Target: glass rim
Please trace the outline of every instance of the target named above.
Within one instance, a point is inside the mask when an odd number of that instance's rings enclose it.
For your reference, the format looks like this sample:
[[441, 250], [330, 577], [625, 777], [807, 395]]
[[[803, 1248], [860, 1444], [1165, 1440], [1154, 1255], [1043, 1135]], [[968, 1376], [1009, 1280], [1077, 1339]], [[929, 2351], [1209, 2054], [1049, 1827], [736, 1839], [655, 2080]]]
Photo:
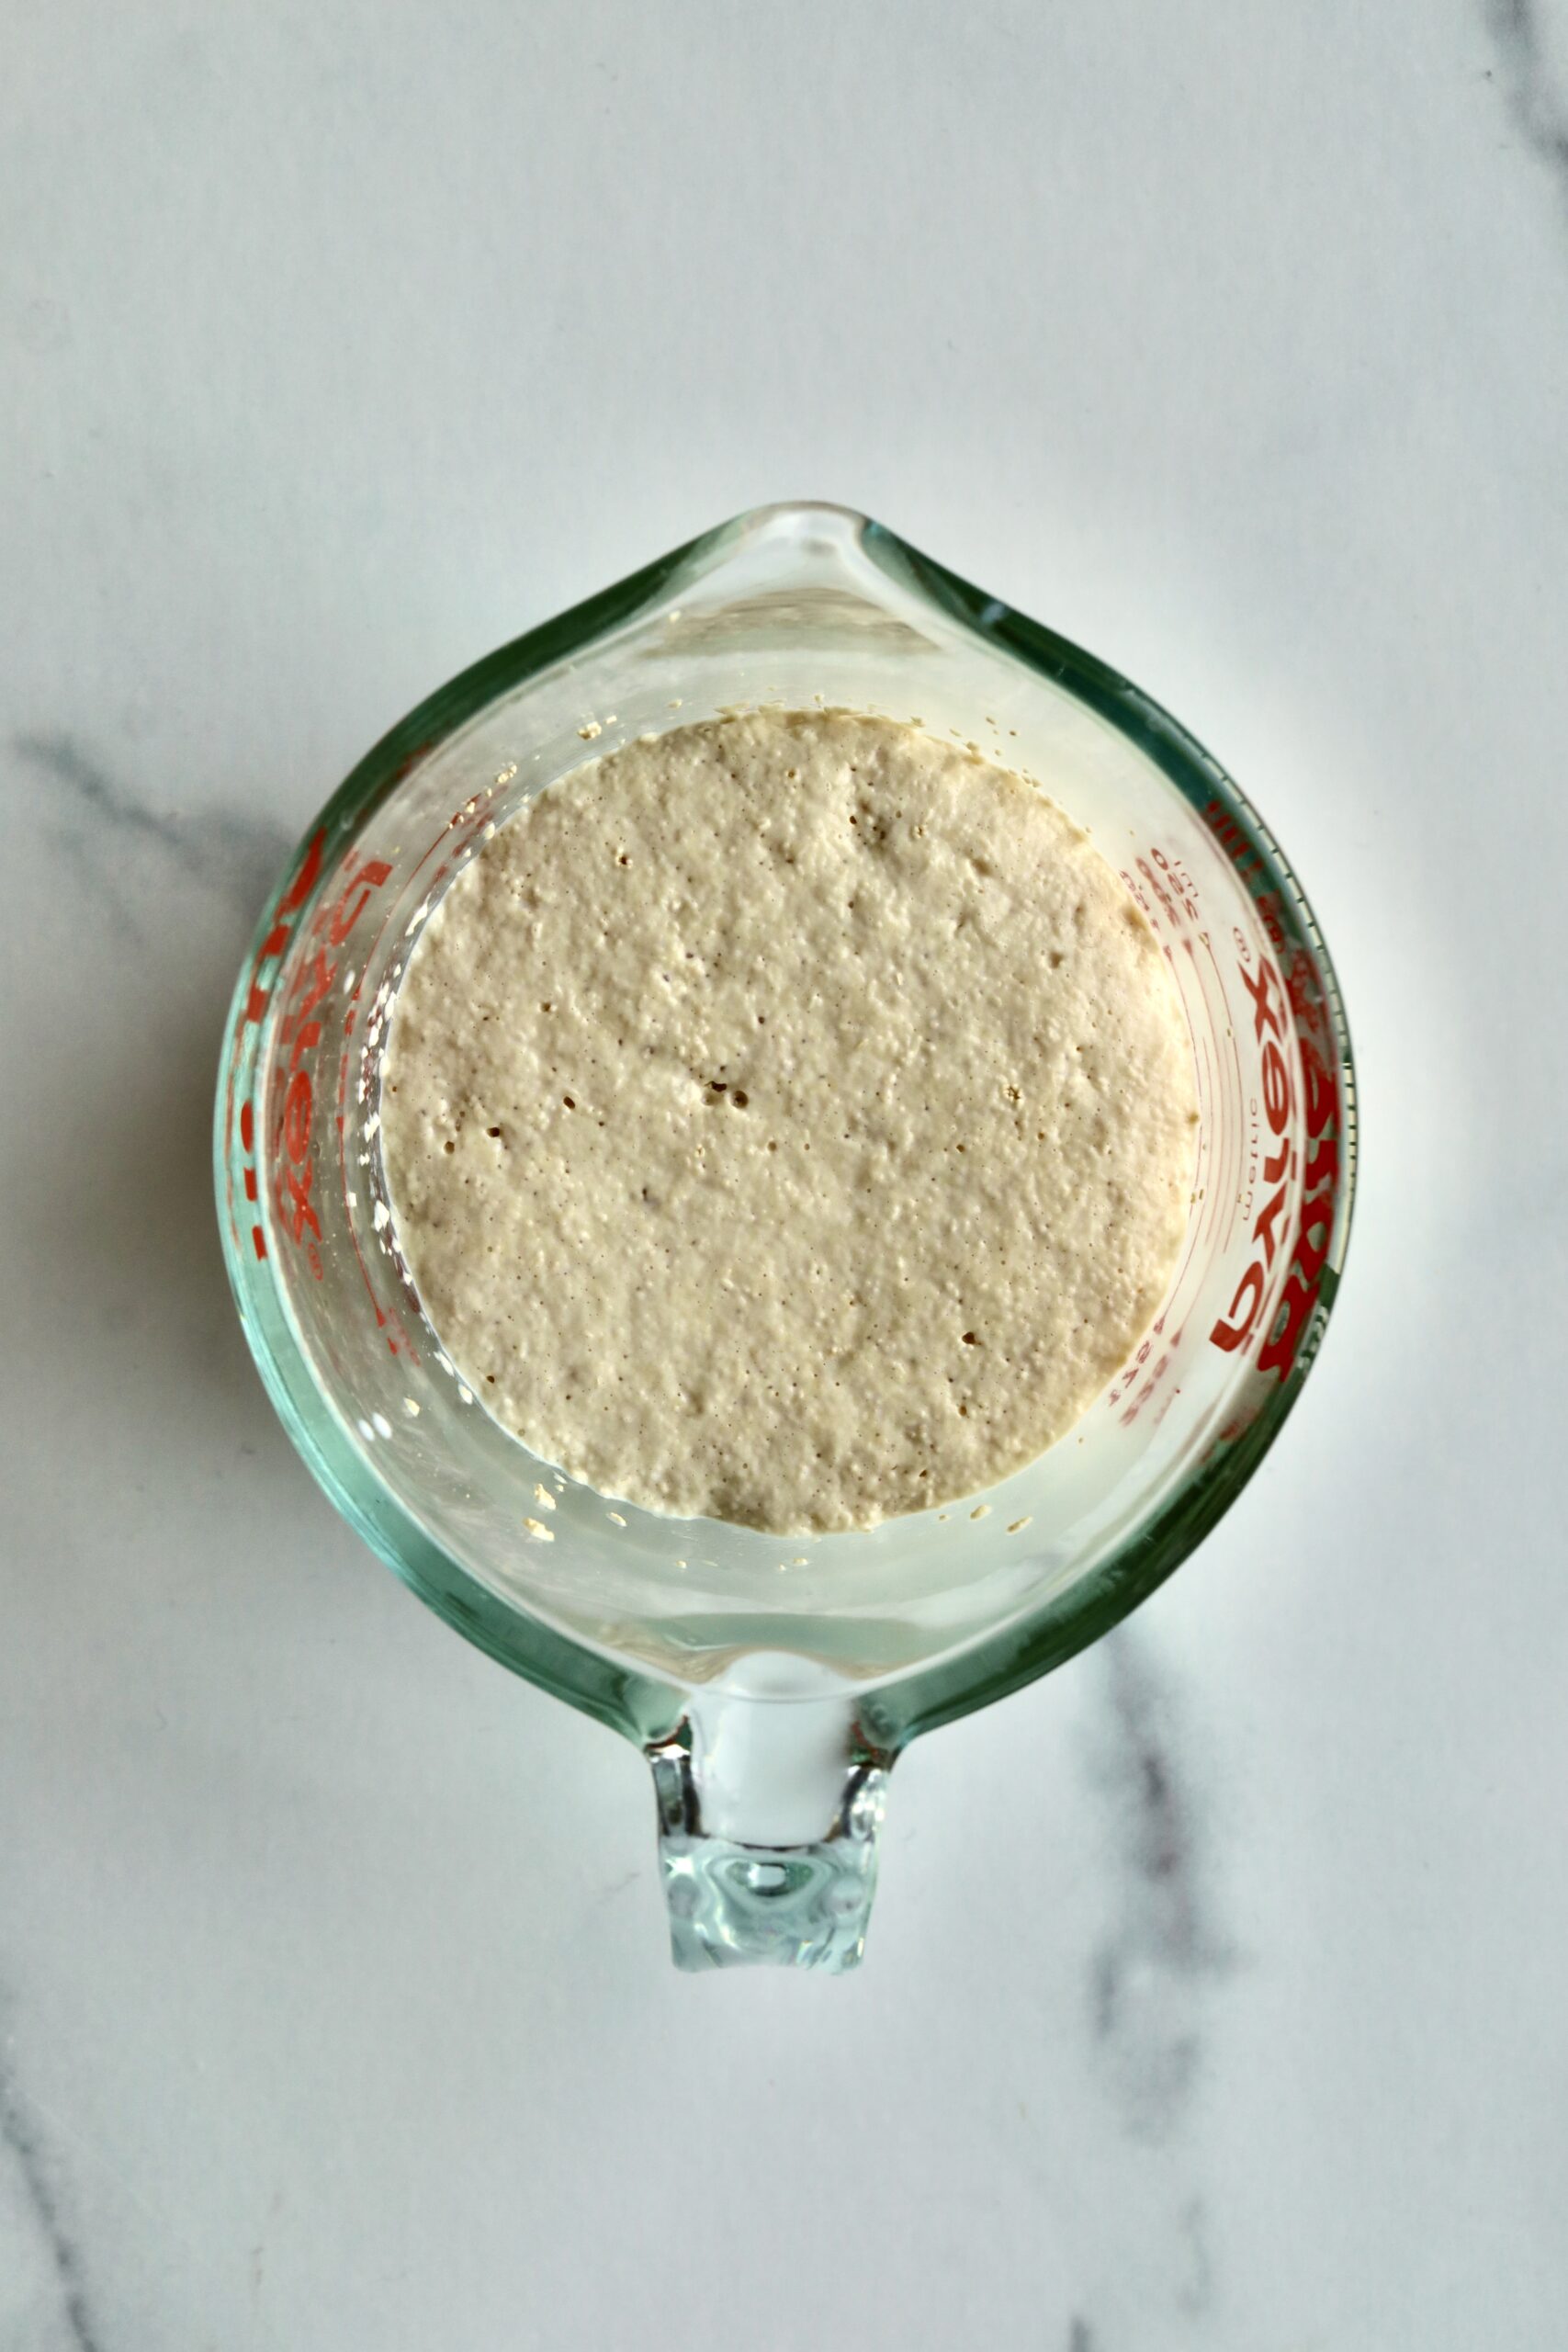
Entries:
[[[1337, 1095], [1339, 1167], [1331, 1228], [1314, 1304], [1293, 1361], [1247, 1428], [1184, 1476], [1160, 1508], [1077, 1580], [924, 1663], [846, 1686], [867, 1739], [889, 1751], [1046, 1673], [1110, 1631], [1176, 1571], [1239, 1494], [1284, 1426], [1320, 1346], [1346, 1256], [1357, 1172], [1356, 1090], [1349, 1031], [1335, 969], [1308, 899], [1267, 825], [1219, 763], [1167, 709], [1098, 657], [978, 588], [860, 512], [826, 502], [794, 502], [747, 510], [494, 650], [435, 689], [371, 746], [306, 830], [302, 843], [321, 835], [329, 847], [361, 824], [416, 765], [493, 702], [561, 660], [656, 612], [673, 586], [705, 574], [743, 541], [810, 525], [854, 544], [882, 574], [1094, 712], [1151, 761], [1200, 815], [1217, 802], [1272, 891], [1293, 945], [1309, 956], [1320, 988]], [[222, 1204], [232, 1177], [229, 1111], [251, 970], [301, 856], [297, 845], [258, 918], [224, 1029], [215, 1134], [215, 1167], [225, 1265], [248, 1340], [272, 1401], [320, 1483], [372, 1548], [436, 1612], [502, 1664], [641, 1742], [678, 1718], [694, 1684], [631, 1663], [521, 1602], [502, 1600], [441, 1547], [370, 1472], [373, 1497], [333, 1457], [295, 1394], [296, 1381], [321, 1394], [306, 1357], [288, 1330], [299, 1364], [288, 1367], [250, 1311], [260, 1270], [244, 1256]]]

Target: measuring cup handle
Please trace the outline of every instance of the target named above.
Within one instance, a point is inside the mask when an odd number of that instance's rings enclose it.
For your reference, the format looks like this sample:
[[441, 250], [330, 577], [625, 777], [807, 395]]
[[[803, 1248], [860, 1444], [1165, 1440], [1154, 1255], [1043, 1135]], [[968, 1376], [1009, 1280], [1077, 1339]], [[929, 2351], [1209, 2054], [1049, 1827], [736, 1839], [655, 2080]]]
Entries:
[[734, 1697], [717, 1706], [694, 1706], [671, 1736], [648, 1747], [657, 1800], [660, 1850], [675, 1964], [685, 1971], [766, 1962], [842, 1973], [861, 1961], [877, 1869], [877, 1845], [891, 1758], [864, 1746], [850, 1709], [842, 1703], [788, 1703]]

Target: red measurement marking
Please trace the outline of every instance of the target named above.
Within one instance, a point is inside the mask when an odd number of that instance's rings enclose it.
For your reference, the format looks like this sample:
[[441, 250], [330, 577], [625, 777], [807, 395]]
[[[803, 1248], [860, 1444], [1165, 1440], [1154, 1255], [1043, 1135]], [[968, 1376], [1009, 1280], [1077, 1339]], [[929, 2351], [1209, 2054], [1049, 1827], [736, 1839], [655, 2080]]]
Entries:
[[[1315, 961], [1292, 934], [1282, 894], [1270, 885], [1268, 860], [1244, 820], [1215, 797], [1203, 808], [1203, 820], [1241, 879], [1275, 961], [1239, 929], [1234, 931], [1245, 1026], [1249, 1010], [1258, 1068], [1249, 1091], [1226, 979], [1208, 933], [1199, 933], [1208, 968], [1200, 966], [1189, 927], [1201, 921], [1199, 893], [1179, 859], [1154, 846], [1121, 873], [1124, 885], [1151, 924], [1180, 938], [1214, 1030], [1225, 1031], [1235, 1087], [1235, 1117], [1226, 1118], [1206, 1039], [1192, 1023], [1202, 1115], [1194, 1183], [1203, 1199], [1168, 1296], [1171, 1313], [1206, 1237], [1210, 1248], [1229, 1249], [1244, 1216], [1249, 1224], [1247, 1262], [1228, 1310], [1212, 1327], [1211, 1342], [1227, 1352], [1257, 1351], [1258, 1369], [1286, 1376], [1297, 1355], [1319, 1289], [1332, 1236], [1339, 1170], [1337, 1085], [1330, 1023]], [[1112, 1406], [1130, 1397], [1122, 1420], [1133, 1419], [1147, 1401], [1169, 1356], [1144, 1375], [1158, 1325], [1109, 1396]], [[1298, 1215], [1293, 1206], [1299, 1182], [1306, 1195]]]
[[1202, 819], [1233, 863], [1243, 872], [1264, 867], [1261, 854], [1247, 836], [1240, 822], [1219, 799], [1213, 798], [1206, 805], [1202, 812]]
[[[314, 910], [304, 946], [289, 977], [271, 1080], [266, 1155], [271, 1193], [287, 1233], [302, 1250], [314, 1276], [321, 1277], [321, 1236], [314, 1137], [318, 1050], [331, 1018], [322, 1010], [342, 967], [341, 955], [376, 895], [393, 876], [390, 863], [376, 857], [355, 865], [352, 851], [343, 863], [341, 888]], [[271, 1004], [272, 986], [260, 984], [261, 967], [268, 956], [282, 954], [293, 936], [292, 918], [320, 881], [325, 834], [318, 831], [283, 899], [256, 962], [247, 1017], [260, 1019]], [[415, 1363], [419, 1357], [396, 1310], [382, 1306], [347, 1205], [346, 1105], [351, 1050], [346, 1046], [338, 1071], [336, 1111], [340, 1182], [351, 1241], [379, 1329], [391, 1322], [398, 1335], [387, 1342], [394, 1355], [403, 1349]], [[481, 802], [468, 836], [453, 843], [453, 829], [471, 810], [467, 803], [432, 839], [410, 878], [416, 878], [444, 847], [448, 854], [433, 876], [437, 885], [450, 870], [453, 849], [460, 853], [486, 819]], [[389, 902], [383, 909], [345, 1009], [343, 1030], [345, 1041], [353, 1036], [365, 980], [394, 912]], [[409, 754], [393, 781], [398, 782], [430, 752], [426, 743]], [[259, 1226], [255, 1228], [258, 1251], [265, 1252]]]
[[1130, 1426], [1138, 1419], [1155, 1395], [1171, 1363], [1171, 1354], [1168, 1350], [1160, 1355], [1137, 1394], [1120, 1414], [1120, 1420], [1123, 1427]]
[[[353, 1035], [356, 1008], [361, 1001], [364, 978], [373, 961], [393, 910], [389, 906], [368, 945], [360, 975], [350, 996], [350, 1010], [344, 1023], [344, 1035]], [[446, 842], [447, 835], [468, 811], [469, 804], [464, 803], [432, 839], [409, 878], [411, 883], [418, 878], [432, 855]], [[488, 818], [483, 806], [471, 817], [468, 831], [457, 844], [459, 855], [468, 846]], [[399, 770], [400, 780], [431, 747], [427, 745]], [[431, 880], [437, 884], [451, 868], [443, 863]]]
[[[288, 983], [272, 1078], [272, 1107], [268, 1142], [273, 1199], [287, 1233], [302, 1250], [314, 1277], [321, 1279], [321, 1223], [315, 1193], [316, 1163], [313, 1137], [315, 1106], [315, 1059], [328, 1018], [321, 1010], [337, 980], [340, 964], [328, 951], [344, 946], [375, 893], [393, 870], [384, 860], [370, 860], [357, 866], [349, 859], [339, 895], [318, 907]], [[315, 859], [306, 861], [312, 878], [320, 872], [319, 834]], [[306, 895], [296, 881], [297, 906]]]
[[[331, 944], [341, 945], [345, 943], [367, 903], [372, 891], [389, 878], [392, 871], [390, 865], [381, 860], [371, 860], [350, 877], [333, 914], [328, 934]], [[358, 888], [359, 894], [350, 908], [350, 893]]]
[[[318, 829], [309, 842], [295, 873], [275, 910], [274, 920], [253, 959], [244, 1018], [246, 1023], [261, 1021], [269, 1010], [276, 976], [263, 979], [264, 966], [285, 953], [293, 933], [293, 918], [306, 901], [321, 873], [325, 842], [324, 829]], [[254, 1114], [249, 1099], [241, 1105], [239, 1122], [242, 1148], [248, 1160], [255, 1152]], [[267, 1255], [264, 1231], [259, 1221], [251, 1224], [252, 1243], [258, 1260]], [[254, 1168], [243, 1170], [245, 1197], [254, 1203], [257, 1198], [257, 1180]], [[226, 1108], [228, 1120], [232, 1120], [232, 1077]], [[231, 1185], [230, 1212], [232, 1223], [232, 1193]]]
[[[1228, 1247], [1240, 1214], [1248, 1145], [1242, 1126], [1249, 1108], [1237, 1041], [1223, 976], [1209, 936], [1204, 933], [1201, 943], [1207, 955], [1218, 1003], [1216, 1025], [1225, 1031], [1235, 1075], [1236, 1118], [1234, 1128], [1235, 1172], [1233, 1180], [1226, 1165], [1216, 1173], [1216, 1224], [1223, 1216], [1225, 1226], [1220, 1247]], [[1226, 1160], [1231, 1154], [1227, 1142]]]
[[1197, 1215], [1190, 1219], [1185, 1250], [1169, 1291], [1172, 1303], [1179, 1295], [1181, 1285], [1197, 1249], [1199, 1237], [1212, 1209], [1204, 1177], [1206, 1162], [1212, 1158], [1210, 1117], [1204, 1115], [1204, 1080], [1207, 1076], [1212, 1116], [1213, 1080], [1208, 1075], [1209, 1055], [1207, 1039], [1195, 1039], [1199, 1053], [1199, 1091], [1201, 1111], [1198, 1148], [1192, 1180], [1194, 1191], [1201, 1194]]
[[299, 866], [275, 911], [275, 921], [254, 957], [245, 1018], [247, 1022], [260, 1022], [268, 1009], [272, 984], [263, 984], [260, 977], [263, 965], [273, 957], [280, 956], [288, 944], [292, 924], [289, 919], [297, 914], [321, 875], [325, 838], [324, 828], [319, 829], [310, 840]]
[[[415, 1364], [421, 1360], [397, 1309], [382, 1306], [349, 1209], [344, 1114], [353, 1057], [346, 1045], [339, 1069], [337, 1124], [340, 1181], [349, 1236], [378, 1329], [385, 1329], [389, 1320], [398, 1337], [387, 1336], [389, 1351], [396, 1357], [401, 1347]], [[394, 910], [389, 904], [367, 948], [359, 977], [353, 989], [344, 1026], [345, 1041], [352, 1038], [364, 984]], [[447, 844], [453, 828], [468, 811], [466, 802], [432, 839], [409, 878], [415, 881], [436, 851]], [[367, 882], [376, 888], [389, 876], [390, 868], [375, 860], [351, 879], [339, 906], [345, 906], [350, 889]], [[340, 933], [346, 940], [371, 893], [367, 888], [356, 901]], [[458, 847], [461, 852], [487, 820], [482, 807]], [[431, 877], [432, 887], [437, 886], [452, 867], [444, 861]], [[339, 919], [334, 919], [331, 934], [335, 944], [340, 942]], [[367, 1071], [371, 1063], [367, 1043], [363, 1054]], [[415, 763], [411, 759], [402, 773]]]
[[[1183, 994], [1183, 1005], [1193, 1051], [1201, 1117], [1190, 1183], [1197, 1205], [1189, 1218], [1182, 1254], [1167, 1293], [1165, 1308], [1135, 1361], [1118, 1374], [1105, 1400], [1112, 1409], [1126, 1404], [1121, 1417], [1124, 1425], [1141, 1415], [1164, 1375], [1181, 1334], [1181, 1321], [1135, 1398], [1133, 1394], [1157, 1338], [1179, 1309], [1190, 1274], [1201, 1262], [1203, 1239], [1216, 1225], [1224, 1210], [1222, 1176], [1215, 1171], [1213, 1127], [1222, 1112], [1215, 1069], [1210, 1056], [1207, 1030], [1195, 1023]], [[1197, 890], [1179, 858], [1153, 846], [1135, 859], [1135, 871], [1121, 869], [1121, 879], [1153, 927], [1175, 931], [1189, 959], [1203, 1011], [1213, 1018], [1209, 989], [1186, 926], [1201, 920]], [[1209, 966], [1219, 995], [1222, 1020], [1226, 1008], [1217, 969], [1211, 954]], [[1167, 944], [1161, 952], [1174, 963], [1173, 950]], [[1160, 1418], [1168, 1407], [1168, 1397], [1161, 1403]]]
[[1196, 926], [1201, 920], [1198, 891], [1179, 857], [1153, 845], [1135, 859], [1136, 873], [1120, 868], [1121, 879], [1153, 927], [1163, 926], [1180, 936], [1183, 923]]
[[[252, 1103], [248, 1098], [242, 1104], [239, 1122], [242, 1147], [248, 1159], [254, 1156], [254, 1120]], [[257, 1173], [254, 1166], [246, 1165], [243, 1171], [243, 1189], [246, 1199], [254, 1204], [258, 1197]], [[251, 1233], [254, 1248], [258, 1260], [266, 1258], [265, 1236], [260, 1222], [252, 1223]]]

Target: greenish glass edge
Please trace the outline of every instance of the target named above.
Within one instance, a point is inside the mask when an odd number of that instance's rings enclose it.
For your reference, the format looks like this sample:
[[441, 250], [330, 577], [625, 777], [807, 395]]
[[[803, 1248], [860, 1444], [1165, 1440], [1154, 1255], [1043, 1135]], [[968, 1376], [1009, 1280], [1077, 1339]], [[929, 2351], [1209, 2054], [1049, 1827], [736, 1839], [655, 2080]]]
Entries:
[[939, 1663], [905, 1685], [894, 1684], [871, 1693], [859, 1716], [866, 1734], [897, 1753], [911, 1740], [1011, 1693], [1067, 1661], [1117, 1626], [1174, 1574], [1223, 1517], [1278, 1437], [1298, 1396], [1320, 1338], [1337, 1278], [1325, 1268], [1312, 1323], [1294, 1367], [1269, 1408], [1156, 1519], [1095, 1570], [1083, 1592], [1073, 1591], [1043, 1613]]
[[[558, 1631], [543, 1619], [501, 1600], [459, 1567], [363, 1466], [319, 1391], [283, 1312], [256, 1291], [227, 1206], [243, 1177], [228, 1160], [227, 1106], [249, 1093], [261, 1034], [240, 1046], [249, 986], [302, 852], [296, 844], [254, 928], [225, 1024], [213, 1126], [216, 1204], [224, 1262], [243, 1328], [266, 1392], [288, 1436], [336, 1507], [379, 1559], [435, 1614], [499, 1663], [640, 1745], [669, 1733], [684, 1704], [679, 1688], [624, 1668]], [[321, 879], [295, 920], [306, 923], [344, 840], [415, 763], [508, 689], [604, 638], [658, 601], [673, 578], [730, 542], [732, 524], [693, 540], [503, 645], [444, 684], [383, 736], [357, 763], [302, 838], [323, 835]]]
[[[656, 603], [672, 580], [694, 560], [728, 543], [738, 526], [731, 523], [692, 541], [502, 645], [436, 689], [371, 747], [335, 791], [310, 830], [326, 829], [331, 843], [347, 833], [398, 784], [418, 758], [434, 750], [508, 689], [604, 638]], [[252, 944], [252, 956], [266, 933], [286, 874], [258, 923]]]
[[910, 1740], [1008, 1694], [1059, 1666], [1114, 1628], [1174, 1573], [1218, 1521], [1258, 1467], [1288, 1419], [1318, 1351], [1342, 1271], [1350, 1227], [1358, 1147], [1356, 1090], [1348, 1025], [1336, 972], [1306, 896], [1259, 814], [1213, 755], [1158, 703], [1099, 658], [984, 592], [873, 521], [862, 537], [869, 557], [895, 582], [919, 594], [981, 639], [1067, 691], [1121, 731], [1162, 770], [1198, 812], [1217, 798], [1275, 888], [1296, 945], [1307, 951], [1319, 977], [1335, 1053], [1342, 1125], [1340, 1189], [1316, 1299], [1290, 1372], [1253, 1422], [1152, 1520], [1075, 1588], [1034, 1615], [977, 1641], [910, 1677], [868, 1694], [860, 1714], [863, 1726], [895, 1753]]
[[[265, 1313], [247, 1282], [248, 1270], [227, 1216], [224, 1092], [220, 1087], [216, 1124], [215, 1154], [220, 1236], [226, 1267], [243, 1327], [267, 1395], [291, 1441], [338, 1510], [374, 1553], [426, 1606], [496, 1661], [640, 1745], [668, 1733], [681, 1713], [681, 1693], [578, 1644], [539, 1618], [502, 1602], [453, 1562], [361, 1464], [319, 1390], [282, 1310], [270, 1305]], [[236, 1076], [236, 1100], [247, 1094], [256, 1061], [254, 1045], [247, 1046]], [[222, 1069], [226, 1080], [233, 1046], [227, 1040]]]
[[[1217, 797], [1280, 890], [1292, 930], [1317, 967], [1337, 1047], [1346, 1121], [1336, 1223], [1313, 1316], [1291, 1374], [1254, 1424], [1160, 1515], [1076, 1589], [1029, 1618], [911, 1675], [868, 1691], [859, 1712], [863, 1729], [886, 1751], [1021, 1687], [1101, 1636], [1163, 1583], [1223, 1515], [1281, 1429], [1318, 1348], [1348, 1243], [1355, 1166], [1354, 1093], [1348, 1031], [1334, 970], [1307, 901], [1263, 822], [1218, 763], [1160, 706], [1095, 656], [1004, 605], [871, 520], [835, 508], [886, 577], [919, 593], [976, 636], [1074, 695], [1137, 743], [1195, 806]], [[226, 1156], [226, 1087], [255, 960], [299, 857], [296, 849], [256, 924], [225, 1027], [215, 1126], [215, 1170], [221, 1244], [231, 1289], [263, 1382], [291, 1438], [333, 1501], [380, 1559], [438, 1615], [502, 1665], [642, 1745], [670, 1730], [685, 1704], [681, 1687], [617, 1665], [514, 1604], [502, 1603], [453, 1561], [362, 1467], [321, 1398], [280, 1311], [264, 1318], [277, 1329], [264, 1333], [226, 1204], [233, 1174]], [[310, 830], [324, 833], [323, 882], [340, 842], [413, 764], [501, 695], [649, 610], [678, 578], [700, 571], [770, 509], [734, 517], [483, 657], [418, 705], [358, 762]], [[234, 1075], [234, 1100], [247, 1093], [255, 1054], [250, 1047]]]

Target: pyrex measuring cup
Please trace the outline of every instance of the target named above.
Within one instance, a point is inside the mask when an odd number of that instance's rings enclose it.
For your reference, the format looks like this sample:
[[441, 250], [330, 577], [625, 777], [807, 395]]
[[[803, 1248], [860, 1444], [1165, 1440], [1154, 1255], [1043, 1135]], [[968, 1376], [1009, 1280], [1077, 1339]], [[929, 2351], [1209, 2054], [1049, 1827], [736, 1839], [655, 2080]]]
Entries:
[[[220, 1080], [216, 1169], [225, 1251], [241, 1317], [275, 1406], [323, 1487], [372, 1545], [435, 1611], [498, 1659], [640, 1744], [650, 1758], [675, 1958], [688, 1967], [763, 1959], [842, 1969], [862, 1954], [888, 1770], [910, 1739], [1047, 1671], [1116, 1623], [1178, 1566], [1241, 1488], [1281, 1426], [1319, 1343], [1348, 1241], [1355, 1122], [1349, 1047], [1332, 969], [1302, 893], [1259, 820], [1201, 746], [1126, 680], [851, 512], [810, 505], [763, 509], [728, 524], [491, 656], [435, 694], [365, 758], [313, 826], [268, 907], [233, 1001]], [[520, 803], [594, 751], [739, 705], [821, 700], [947, 729], [1038, 778], [1116, 866], [1164, 944], [1191, 1028], [1201, 1103], [1186, 1246], [1156, 1325], [1070, 1437], [991, 1490], [862, 1532], [802, 1541], [653, 1514], [566, 1479], [493, 1423], [446, 1357], [398, 1258], [379, 1152], [378, 1085], [391, 996], [425, 916], [451, 877]]]

